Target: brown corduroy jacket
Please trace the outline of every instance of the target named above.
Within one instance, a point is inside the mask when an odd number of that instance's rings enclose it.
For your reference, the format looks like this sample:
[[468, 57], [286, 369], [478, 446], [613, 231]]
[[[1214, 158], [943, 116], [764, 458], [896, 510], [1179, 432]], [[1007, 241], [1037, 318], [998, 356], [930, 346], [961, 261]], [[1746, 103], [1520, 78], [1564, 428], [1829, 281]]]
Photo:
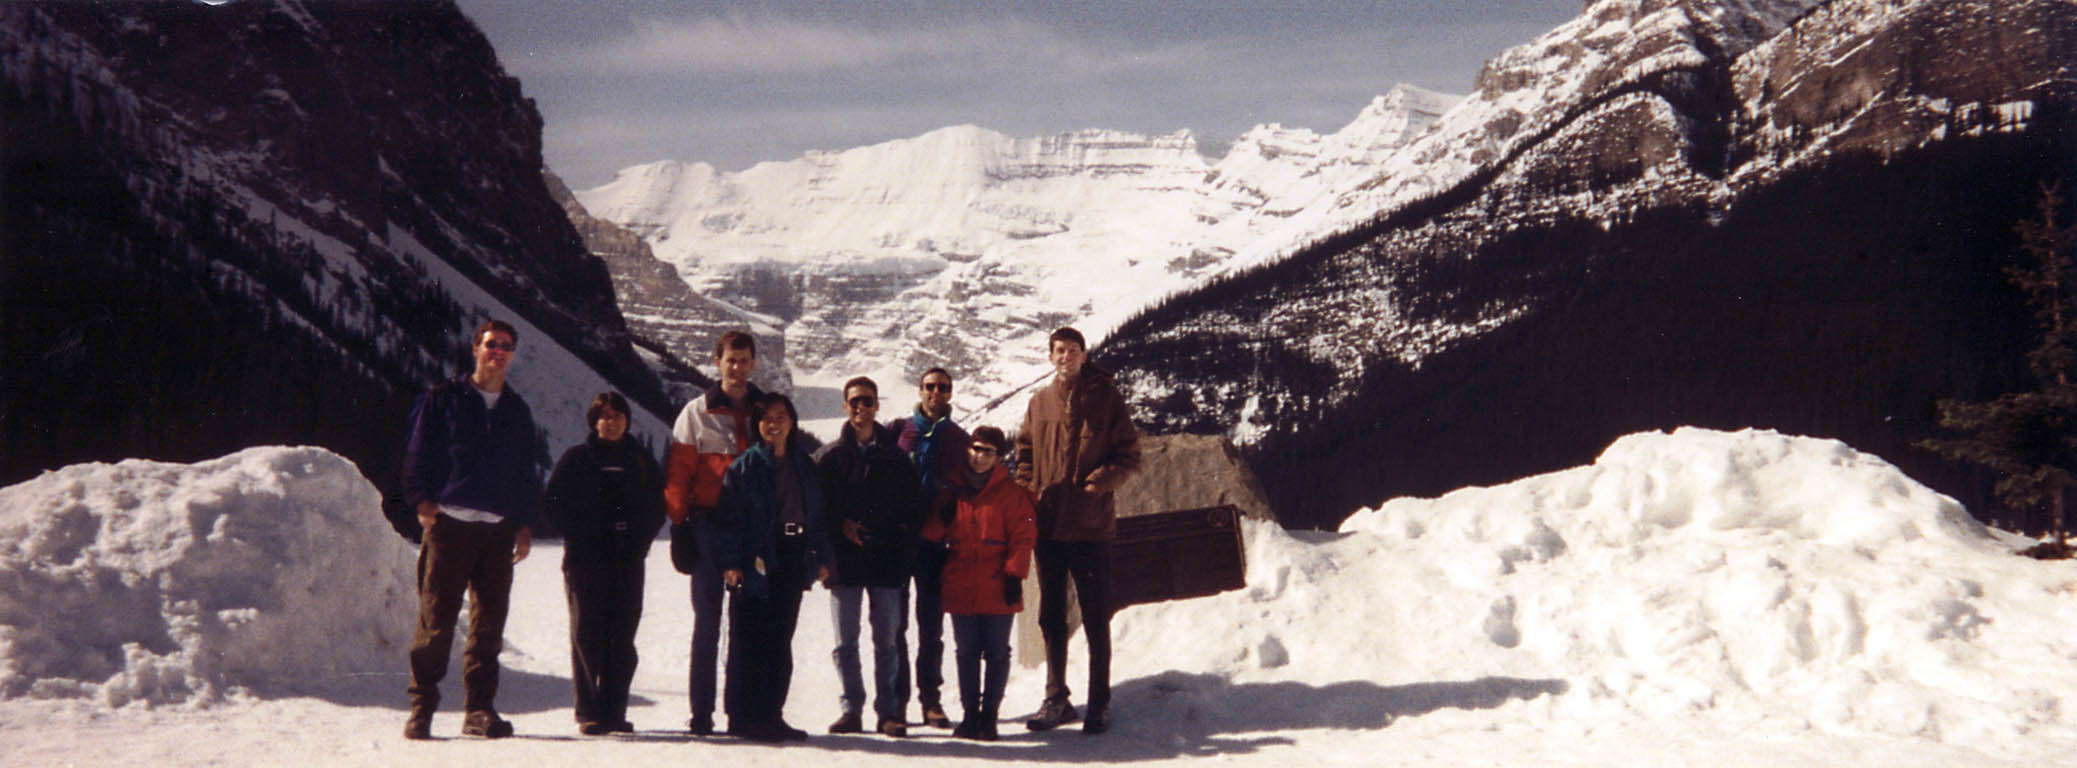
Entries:
[[[1039, 539], [1059, 541], [1109, 541], [1116, 537], [1114, 492], [1139, 465], [1138, 433], [1131, 420], [1128, 406], [1107, 372], [1088, 364], [1073, 383], [1057, 379], [1033, 396], [1017, 438], [1017, 478], [1035, 497]], [[1097, 489], [1093, 494], [1084, 487], [1092, 485]]]

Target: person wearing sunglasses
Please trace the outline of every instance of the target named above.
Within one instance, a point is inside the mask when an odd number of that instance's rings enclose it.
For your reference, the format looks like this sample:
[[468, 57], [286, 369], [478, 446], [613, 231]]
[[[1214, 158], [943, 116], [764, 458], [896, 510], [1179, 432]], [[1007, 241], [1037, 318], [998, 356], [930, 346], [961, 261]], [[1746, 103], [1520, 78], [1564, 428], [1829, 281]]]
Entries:
[[514, 729], [494, 709], [505, 620], [508, 613], [514, 564], [528, 555], [531, 543], [530, 526], [540, 512], [542, 485], [534, 461], [539, 440], [529, 407], [506, 379], [517, 348], [517, 329], [502, 320], [487, 320], [472, 337], [473, 370], [422, 394], [413, 410], [403, 472], [405, 501], [416, 509], [421, 531], [418, 622], [410, 653], [410, 707], [403, 736], [411, 740], [428, 740], [465, 592], [473, 601], [463, 659], [464, 735], [488, 738], [510, 737]]
[[956, 641], [956, 665], [963, 716], [953, 733], [954, 737], [993, 742], [999, 735], [997, 723], [1011, 656], [1009, 641], [1014, 615], [1023, 609], [1021, 581], [1029, 575], [1037, 533], [1032, 498], [999, 463], [1009, 441], [1000, 429], [984, 425], [974, 431], [967, 454], [973, 490], [959, 496], [950, 522], [932, 520], [929, 527], [942, 529], [951, 553], [943, 574], [943, 605], [951, 620]]
[[830, 583], [835, 648], [832, 655], [842, 687], [840, 716], [827, 729], [834, 734], [862, 732], [865, 697], [858, 642], [861, 609], [865, 611], [873, 645], [875, 730], [895, 738], [907, 737], [906, 711], [911, 689], [906, 643], [908, 583], [912, 574], [915, 544], [924, 520], [915, 467], [898, 445], [898, 433], [877, 422], [879, 402], [876, 382], [857, 376], [843, 387], [847, 417], [842, 435], [821, 448], [816, 463], [826, 484], [835, 566]]
[[[953, 376], [942, 367], [934, 367], [924, 372], [919, 384], [919, 401], [913, 413], [893, 424], [899, 431], [898, 446], [909, 456], [917, 471], [921, 499], [926, 503], [926, 517], [950, 522], [955, 497], [947, 488], [964, 487], [967, 470], [969, 434], [952, 419]], [[914, 564], [915, 616], [917, 643], [914, 671], [917, 697], [921, 706], [921, 724], [936, 728], [952, 727], [942, 705], [945, 614], [941, 607], [942, 575], [948, 551], [942, 542], [919, 536]]]

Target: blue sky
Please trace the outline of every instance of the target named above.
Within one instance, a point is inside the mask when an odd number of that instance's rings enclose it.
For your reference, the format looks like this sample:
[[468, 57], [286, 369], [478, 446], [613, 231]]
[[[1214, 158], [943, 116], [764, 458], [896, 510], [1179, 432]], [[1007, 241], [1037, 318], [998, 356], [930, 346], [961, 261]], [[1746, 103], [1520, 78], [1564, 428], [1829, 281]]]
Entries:
[[814, 149], [841, 149], [912, 136], [948, 125], [969, 123], [1017, 136], [1038, 136], [1093, 127], [1157, 134], [1189, 128], [1209, 155], [1252, 126], [1272, 122], [1327, 132], [1341, 127], [1375, 96], [1402, 82], [1451, 93], [1466, 93], [1481, 62], [1579, 14], [1580, 0], [1373, 0], [1369, 2], [789, 2], [739, 3], [638, 0], [544, 3], [529, 0], [460, 0], [544, 115], [547, 163], [577, 189], [603, 184], [619, 168], [664, 159], [708, 162], [728, 171]]

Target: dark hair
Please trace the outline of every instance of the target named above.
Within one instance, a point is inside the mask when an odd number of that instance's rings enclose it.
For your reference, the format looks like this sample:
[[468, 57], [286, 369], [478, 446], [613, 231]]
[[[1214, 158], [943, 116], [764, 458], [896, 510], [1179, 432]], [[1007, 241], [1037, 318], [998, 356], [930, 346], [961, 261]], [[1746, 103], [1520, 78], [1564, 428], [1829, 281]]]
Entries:
[[1048, 347], [1049, 352], [1053, 344], [1065, 341], [1074, 343], [1086, 353], [1087, 345], [1082, 334], [1072, 327], [1061, 327], [1049, 336]]
[[999, 455], [1007, 454], [1009, 446], [1009, 441], [1002, 430], [994, 426], [980, 426], [971, 432], [971, 439], [973, 443], [984, 444], [994, 447]]
[[927, 379], [932, 375], [942, 375], [949, 381], [954, 378], [947, 370], [942, 367], [932, 367], [924, 372], [918, 379], [919, 385], [922, 381]]
[[870, 389], [875, 396], [879, 395], [877, 385], [871, 378], [864, 376], [857, 376], [845, 382], [839, 394], [847, 397], [850, 390], [855, 387], [864, 387]]
[[487, 319], [479, 325], [471, 339], [471, 347], [481, 343], [488, 332], [495, 331], [503, 333], [511, 337], [516, 344], [519, 336], [514, 326], [502, 320], [494, 319]]
[[632, 416], [627, 402], [621, 394], [613, 391], [608, 391], [597, 394], [586, 412], [587, 426], [595, 431], [597, 422], [600, 418], [602, 411], [609, 408], [623, 415]]
[[792, 401], [787, 396], [777, 393], [765, 393], [752, 402], [753, 417], [752, 421], [753, 433], [757, 441], [763, 441], [762, 431], [756, 428], [773, 405], [783, 407], [793, 424], [789, 434], [789, 439], [799, 434], [800, 430], [797, 411]]
[[716, 341], [714, 351], [714, 357], [718, 360], [724, 356], [727, 350], [734, 349], [745, 349], [750, 351], [754, 358], [756, 353], [754, 338], [747, 332], [739, 330], [731, 330], [722, 334]]

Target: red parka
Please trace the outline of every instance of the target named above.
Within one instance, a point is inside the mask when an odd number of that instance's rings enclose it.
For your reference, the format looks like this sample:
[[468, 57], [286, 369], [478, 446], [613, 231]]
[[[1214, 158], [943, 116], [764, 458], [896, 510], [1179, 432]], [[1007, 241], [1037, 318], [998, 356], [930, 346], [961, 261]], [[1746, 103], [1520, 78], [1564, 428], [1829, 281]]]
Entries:
[[[925, 537], [934, 538], [940, 533], [951, 549], [942, 577], [942, 604], [944, 612], [955, 615], [1013, 614], [1022, 610], [1022, 604], [1009, 605], [1004, 598], [1004, 577], [1025, 578], [1029, 574], [1037, 533], [1033, 504], [1028, 492], [1012, 479], [1007, 469], [999, 466], [988, 476], [984, 488], [970, 498], [960, 498], [956, 506], [956, 516], [948, 528], [933, 515], [926, 528]], [[1036, 590], [1024, 590], [1035, 595]]]

